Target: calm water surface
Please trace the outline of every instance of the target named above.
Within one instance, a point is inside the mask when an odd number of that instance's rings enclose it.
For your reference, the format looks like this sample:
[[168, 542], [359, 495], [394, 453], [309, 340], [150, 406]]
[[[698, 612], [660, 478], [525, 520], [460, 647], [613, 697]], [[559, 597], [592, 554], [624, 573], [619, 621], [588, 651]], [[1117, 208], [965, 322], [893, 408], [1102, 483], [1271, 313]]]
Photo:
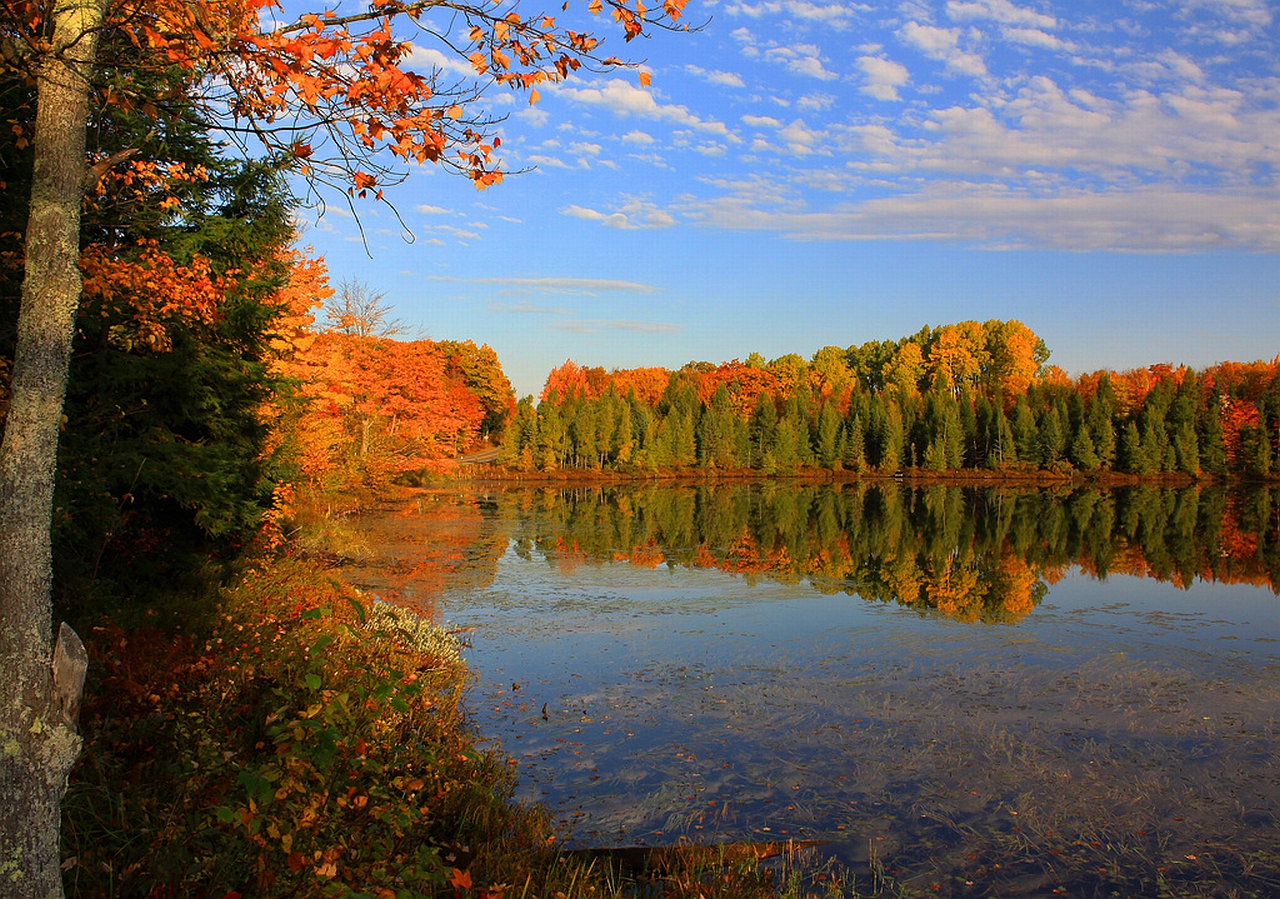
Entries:
[[[1091, 517], [1069, 503], [1059, 518], [1084, 522], [1075, 537], [1032, 536], [1001, 503], [958, 490], [932, 500], [813, 488], [787, 531], [765, 528], [750, 512], [725, 526], [722, 498], [695, 496], [688, 526], [660, 513], [672, 500], [620, 495], [488, 495], [429, 500], [422, 516], [399, 517], [382, 551], [408, 559], [399, 578], [370, 586], [436, 604], [446, 625], [469, 631], [467, 657], [477, 676], [469, 704], [480, 732], [500, 744], [518, 767], [521, 796], [552, 807], [569, 845], [626, 845], [781, 838], [815, 839], [854, 871], [882, 870], [901, 884], [957, 895], [1109, 895], [1211, 895], [1210, 882], [1232, 895], [1280, 895], [1280, 779], [1275, 736], [1280, 718], [1280, 602], [1266, 573], [1275, 537], [1265, 513], [1250, 544], [1247, 517], [1229, 523], [1221, 540], [1178, 549], [1177, 529], [1203, 535], [1229, 502], [1199, 496], [1188, 519], [1183, 498], [1151, 501], [1186, 520], [1161, 519], [1159, 547], [1147, 512], [1141, 530], [1116, 524], [1134, 518], [1131, 498], [1089, 498], [1090, 510], [1112, 503], [1107, 538], [1086, 534]], [[1148, 571], [1169, 551], [1179, 585], [1116, 570]], [[778, 520], [778, 501], [745, 492], [740, 505]], [[421, 557], [449, 544], [444, 578]], [[1252, 561], [1231, 560], [1228, 577], [1220, 564], [1242, 539]], [[1055, 514], [1033, 504], [1028, 528], [1046, 527]], [[739, 528], [751, 536], [752, 555], [734, 554]], [[954, 547], [945, 546], [955, 518], [964, 523]], [[899, 535], [877, 543], [859, 538], [874, 531]], [[1093, 578], [1100, 557], [1108, 560], [1109, 577]], [[996, 590], [1015, 571], [1021, 588]]]

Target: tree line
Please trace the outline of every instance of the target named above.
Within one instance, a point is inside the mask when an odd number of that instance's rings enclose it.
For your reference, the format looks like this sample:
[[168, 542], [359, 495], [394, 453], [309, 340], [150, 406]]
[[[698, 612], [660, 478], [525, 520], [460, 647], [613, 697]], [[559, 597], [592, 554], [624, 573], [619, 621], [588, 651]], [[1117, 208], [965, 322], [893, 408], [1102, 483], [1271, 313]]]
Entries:
[[826, 346], [808, 360], [793, 354], [767, 362], [758, 355], [718, 365], [695, 362], [676, 370], [583, 368], [570, 361], [552, 371], [538, 402], [528, 396], [519, 402], [502, 443], [501, 464], [520, 471], [551, 471], [575, 468], [646, 471], [669, 469], [751, 470], [777, 475], [818, 468], [888, 476], [906, 470], [933, 472], [976, 470], [1014, 473], [1166, 475], [1267, 478], [1280, 474], [1280, 361], [1220, 364], [1201, 371], [1163, 365], [1124, 372], [1101, 371], [1073, 378], [1047, 363], [1049, 352], [1043, 341], [1020, 322], [994, 320], [924, 328], [897, 341], [873, 341], [844, 349]]

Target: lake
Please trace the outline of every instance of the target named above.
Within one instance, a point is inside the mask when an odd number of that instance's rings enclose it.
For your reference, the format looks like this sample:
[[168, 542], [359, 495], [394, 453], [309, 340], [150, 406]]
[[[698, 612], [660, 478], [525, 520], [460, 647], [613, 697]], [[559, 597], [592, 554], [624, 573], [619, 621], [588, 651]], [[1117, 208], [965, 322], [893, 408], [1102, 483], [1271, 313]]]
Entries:
[[1128, 487], [1109, 490], [763, 483], [722, 486], [632, 486], [440, 491], [423, 494], [408, 508], [365, 515], [370, 563], [351, 572], [367, 589], [404, 604], [435, 608], [445, 626], [465, 633], [476, 681], [467, 700], [476, 725], [518, 767], [520, 797], [550, 806], [570, 847], [787, 839], [816, 840], [865, 886], [962, 895], [1280, 895], [1280, 775], [1275, 741], [1280, 719], [1280, 497], [1275, 490]]

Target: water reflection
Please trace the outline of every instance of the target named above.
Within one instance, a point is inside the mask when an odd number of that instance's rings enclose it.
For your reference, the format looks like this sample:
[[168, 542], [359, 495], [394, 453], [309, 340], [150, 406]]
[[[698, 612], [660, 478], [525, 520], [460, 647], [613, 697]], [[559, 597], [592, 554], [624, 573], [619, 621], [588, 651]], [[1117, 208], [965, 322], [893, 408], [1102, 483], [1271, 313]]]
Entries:
[[1186, 586], [1195, 580], [1260, 585], [1277, 591], [1280, 557], [1277, 529], [1280, 497], [1275, 489], [1231, 492], [1224, 488], [1123, 487], [1110, 490], [981, 489], [942, 485], [913, 488], [882, 484], [808, 485], [770, 483], [748, 485], [544, 490], [519, 495], [520, 515], [515, 534], [520, 553], [537, 552], [565, 571], [589, 561], [622, 560], [643, 567], [670, 565], [715, 568], [747, 577], [803, 578], [816, 588], [932, 610], [960, 620], [1012, 621], [1028, 614], [1069, 566], [1099, 577], [1129, 573]]
[[570, 843], [608, 845], [797, 837], [821, 839], [863, 878], [882, 864], [886, 884], [928, 895], [1213, 895], [1280, 895], [1280, 780], [1275, 746], [1280, 715], [1280, 604], [1277, 600], [1277, 493], [1138, 487], [1107, 491], [978, 489], [943, 486], [765, 484], [706, 487], [543, 489], [424, 496], [416, 509], [366, 522], [396, 570], [366, 573], [370, 588], [438, 606], [449, 625], [470, 630], [474, 720], [518, 763], [522, 795], [555, 808]]

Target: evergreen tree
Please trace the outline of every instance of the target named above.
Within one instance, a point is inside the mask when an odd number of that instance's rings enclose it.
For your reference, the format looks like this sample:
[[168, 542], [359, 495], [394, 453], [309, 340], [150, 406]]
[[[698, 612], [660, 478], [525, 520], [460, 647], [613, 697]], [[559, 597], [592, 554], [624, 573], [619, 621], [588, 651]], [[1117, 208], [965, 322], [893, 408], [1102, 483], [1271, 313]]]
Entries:
[[1047, 467], [1053, 465], [1064, 458], [1067, 439], [1066, 432], [1058, 404], [1053, 403], [1040, 415], [1038, 423], [1040, 458], [1041, 464]]
[[1222, 418], [1222, 397], [1215, 387], [1211, 395], [1198, 429], [1198, 444], [1200, 451], [1200, 462], [1202, 470], [1216, 477], [1224, 477], [1228, 472], [1228, 462]]
[[565, 415], [564, 402], [554, 389], [538, 406], [537, 444], [534, 454], [538, 469], [545, 471], [553, 471], [562, 467], [567, 460], [569, 449], [568, 430]]
[[714, 468], [731, 468], [740, 466], [740, 462], [736, 455], [737, 432], [740, 422], [732, 405], [726, 385], [720, 384], [702, 415], [696, 430], [697, 458], [699, 466]]
[[1114, 422], [1115, 402], [1114, 392], [1108, 376], [1104, 374], [1101, 378], [1096, 392], [1086, 411], [1086, 420], [1091, 440], [1101, 468], [1108, 469], [1114, 466], [1116, 459], [1116, 439]]
[[1097, 470], [1101, 466], [1101, 461], [1096, 451], [1087, 422], [1082, 422], [1071, 444], [1069, 456], [1074, 465], [1083, 471], [1092, 472]]
[[1041, 463], [1041, 446], [1040, 437], [1035, 418], [1028, 401], [1026, 394], [1020, 394], [1015, 402], [1011, 424], [1011, 429], [1016, 449], [1017, 461], [1037, 466]]
[[824, 468], [839, 468], [842, 461], [839, 451], [839, 441], [841, 430], [841, 418], [834, 402], [827, 402], [822, 405], [818, 418], [816, 449], [817, 464]]
[[534, 451], [538, 443], [538, 419], [532, 396], [526, 396], [517, 403], [515, 413], [504, 432], [498, 460], [504, 466], [516, 467], [523, 471], [531, 470], [535, 465]]
[[762, 391], [757, 397], [757, 403], [750, 421], [750, 433], [753, 457], [756, 465], [763, 466], [765, 457], [771, 454], [778, 423], [778, 413], [774, 398], [769, 391]]

